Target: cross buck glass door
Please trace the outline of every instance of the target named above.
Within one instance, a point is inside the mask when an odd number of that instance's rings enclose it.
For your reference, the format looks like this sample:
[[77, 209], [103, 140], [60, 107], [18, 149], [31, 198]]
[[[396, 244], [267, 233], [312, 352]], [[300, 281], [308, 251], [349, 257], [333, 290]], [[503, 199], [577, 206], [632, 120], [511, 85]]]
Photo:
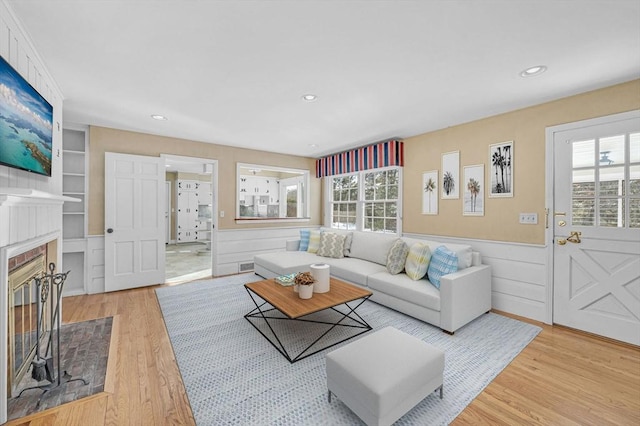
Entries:
[[163, 283], [165, 279], [165, 221], [164, 217], [165, 199], [165, 167], [163, 158], [111, 153], [106, 152], [105, 157], [105, 291], [113, 291]]
[[554, 230], [554, 297], [553, 318], [555, 323], [638, 345], [640, 344], [640, 117], [621, 119], [612, 118], [611, 122], [554, 133], [554, 211], [550, 212]]

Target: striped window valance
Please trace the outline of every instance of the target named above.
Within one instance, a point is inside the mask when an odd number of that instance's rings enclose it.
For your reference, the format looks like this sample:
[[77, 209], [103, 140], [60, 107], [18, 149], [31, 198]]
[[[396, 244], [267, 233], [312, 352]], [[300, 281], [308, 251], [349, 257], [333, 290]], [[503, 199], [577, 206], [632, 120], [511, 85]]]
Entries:
[[403, 147], [403, 142], [399, 140], [391, 140], [332, 155], [316, 160], [316, 178], [335, 175], [385, 167], [390, 166], [404, 166]]

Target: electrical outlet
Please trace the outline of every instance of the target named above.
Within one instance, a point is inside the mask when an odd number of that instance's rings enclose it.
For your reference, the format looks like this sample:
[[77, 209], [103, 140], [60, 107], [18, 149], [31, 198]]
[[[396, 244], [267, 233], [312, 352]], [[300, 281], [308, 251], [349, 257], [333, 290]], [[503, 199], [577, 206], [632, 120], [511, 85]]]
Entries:
[[224, 211], [220, 211], [220, 217], [223, 218], [225, 217], [225, 213]]
[[538, 217], [537, 213], [520, 213], [519, 218], [519, 223], [522, 224], [534, 224], [534, 225], [538, 223]]

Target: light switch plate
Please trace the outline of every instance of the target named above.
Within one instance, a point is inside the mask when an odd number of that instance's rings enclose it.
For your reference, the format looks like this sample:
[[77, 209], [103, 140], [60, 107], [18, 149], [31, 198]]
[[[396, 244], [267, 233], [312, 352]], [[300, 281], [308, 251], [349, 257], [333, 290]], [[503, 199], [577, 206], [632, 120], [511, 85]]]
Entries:
[[534, 225], [538, 223], [538, 217], [537, 213], [520, 213], [519, 219], [519, 223], [522, 224], [532, 224]]

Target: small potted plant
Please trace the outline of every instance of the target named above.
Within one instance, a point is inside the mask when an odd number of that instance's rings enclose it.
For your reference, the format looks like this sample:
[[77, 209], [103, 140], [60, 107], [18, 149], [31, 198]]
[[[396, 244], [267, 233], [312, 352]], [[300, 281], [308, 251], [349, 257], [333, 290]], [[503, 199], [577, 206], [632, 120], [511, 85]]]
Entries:
[[303, 272], [296, 274], [294, 281], [298, 288], [299, 297], [303, 299], [308, 299], [312, 297], [313, 293], [313, 285], [315, 281], [313, 277], [310, 272]]

